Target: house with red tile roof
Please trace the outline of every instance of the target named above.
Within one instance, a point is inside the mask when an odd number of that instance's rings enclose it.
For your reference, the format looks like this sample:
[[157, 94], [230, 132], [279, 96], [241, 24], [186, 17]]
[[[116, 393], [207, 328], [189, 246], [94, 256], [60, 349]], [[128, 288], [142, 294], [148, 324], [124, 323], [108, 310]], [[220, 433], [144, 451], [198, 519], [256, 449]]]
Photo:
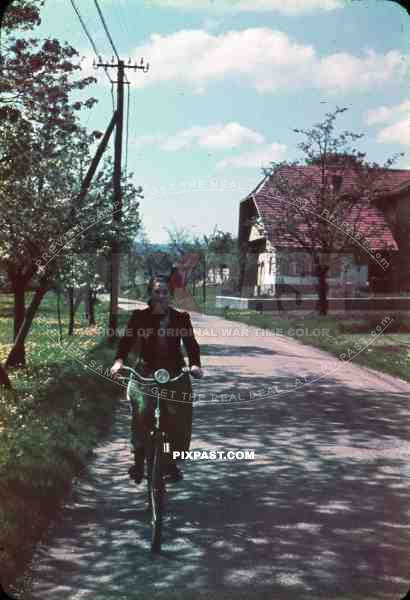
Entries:
[[328, 266], [327, 279], [330, 296], [345, 297], [376, 292], [399, 292], [401, 288], [410, 290], [410, 277], [403, 277], [410, 248], [410, 170], [386, 169], [353, 165], [325, 170], [319, 164], [303, 165], [284, 164], [263, 179], [240, 204], [238, 240], [241, 252], [241, 295], [245, 297], [300, 292], [316, 294], [318, 290], [318, 267], [317, 258], [325, 256]]

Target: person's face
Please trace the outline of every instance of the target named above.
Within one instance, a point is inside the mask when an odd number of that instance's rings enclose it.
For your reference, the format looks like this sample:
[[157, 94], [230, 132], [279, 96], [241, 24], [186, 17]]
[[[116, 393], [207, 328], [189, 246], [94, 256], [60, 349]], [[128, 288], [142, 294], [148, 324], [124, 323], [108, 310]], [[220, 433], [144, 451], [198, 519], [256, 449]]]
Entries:
[[167, 309], [169, 302], [169, 291], [166, 283], [162, 282], [156, 281], [153, 287], [151, 296], [153, 304], [159, 304], [163, 309]]

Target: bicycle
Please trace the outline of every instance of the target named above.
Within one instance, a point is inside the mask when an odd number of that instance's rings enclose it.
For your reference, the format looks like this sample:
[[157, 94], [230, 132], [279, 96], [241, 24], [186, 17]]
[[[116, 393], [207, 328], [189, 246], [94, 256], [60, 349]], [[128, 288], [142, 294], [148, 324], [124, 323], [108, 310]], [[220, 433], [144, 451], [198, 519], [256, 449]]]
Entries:
[[[153, 428], [149, 433], [149, 443], [146, 444], [145, 453], [147, 468], [148, 496], [148, 502], [151, 513], [152, 536], [151, 537], [151, 551], [158, 554], [161, 550], [162, 536], [162, 520], [164, 507], [165, 483], [163, 477], [163, 453], [170, 453], [170, 444], [166, 432], [162, 431], [160, 427], [161, 404], [160, 391], [157, 387], [156, 396], [156, 401], [154, 413], [154, 424]], [[153, 377], [147, 378], [142, 376], [132, 368], [124, 365], [119, 372], [123, 370], [129, 371], [138, 380], [143, 384], [154, 383], [161, 385], [175, 382], [181, 379], [185, 374], [190, 372], [189, 367], [183, 367], [180, 374], [172, 379], [167, 369], [161, 368], [154, 371]], [[130, 391], [133, 380], [132, 376], [128, 378], [127, 391], [127, 400], [131, 403], [131, 396]]]

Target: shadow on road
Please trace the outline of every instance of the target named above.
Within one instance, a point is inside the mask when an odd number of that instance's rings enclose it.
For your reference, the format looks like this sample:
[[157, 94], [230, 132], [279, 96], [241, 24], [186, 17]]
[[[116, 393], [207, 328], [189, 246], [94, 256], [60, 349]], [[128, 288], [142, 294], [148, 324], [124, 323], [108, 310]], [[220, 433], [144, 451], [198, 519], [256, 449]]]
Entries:
[[[410, 541], [409, 436], [409, 408], [407, 395], [357, 391], [328, 377], [296, 390], [294, 378], [274, 377], [279, 394], [246, 402], [194, 402], [193, 450], [254, 450], [255, 460], [189, 460], [184, 464], [185, 480], [168, 488], [167, 517], [164, 528], [164, 555], [153, 561], [149, 551], [149, 515], [144, 513], [145, 487], [132, 488], [126, 472], [131, 460], [127, 446], [129, 419], [125, 405], [121, 406], [111, 438], [99, 452], [87, 478], [80, 483], [61, 523], [56, 526], [50, 545], [40, 549], [34, 565], [33, 598], [128, 598], [205, 598], [310, 598], [378, 599], [402, 597], [408, 588], [408, 550]], [[220, 369], [217, 377], [202, 381], [200, 386], [205, 393], [234, 395], [273, 384], [267, 377], [249, 377]], [[213, 355], [218, 355], [219, 346], [212, 346]], [[241, 352], [241, 347], [233, 347], [232, 353]], [[261, 351], [247, 347], [245, 351]]]

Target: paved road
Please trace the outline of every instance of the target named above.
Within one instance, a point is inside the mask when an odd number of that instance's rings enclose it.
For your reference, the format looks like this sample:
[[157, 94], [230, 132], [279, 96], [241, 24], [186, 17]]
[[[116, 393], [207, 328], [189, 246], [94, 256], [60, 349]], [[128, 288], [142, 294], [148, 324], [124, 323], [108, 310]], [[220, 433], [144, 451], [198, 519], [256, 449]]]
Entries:
[[194, 599], [290, 598], [399, 599], [409, 588], [410, 506], [409, 383], [348, 363], [337, 362], [330, 355], [286, 337], [263, 337], [259, 329], [242, 326], [219, 318], [193, 314], [194, 327], [199, 328], [206, 379], [195, 383], [194, 424], [191, 449], [254, 450], [255, 460], [187, 460], [184, 466], [185, 480], [169, 487], [164, 555], [153, 560], [149, 552], [149, 515], [144, 512], [145, 488], [131, 484], [126, 473], [131, 459], [128, 442], [129, 416], [125, 402], [120, 406], [110, 438], [99, 447], [85, 477], [78, 482], [59, 523], [55, 525], [48, 542], [39, 547], [34, 560], [32, 598], [52, 600], [162, 598]]

